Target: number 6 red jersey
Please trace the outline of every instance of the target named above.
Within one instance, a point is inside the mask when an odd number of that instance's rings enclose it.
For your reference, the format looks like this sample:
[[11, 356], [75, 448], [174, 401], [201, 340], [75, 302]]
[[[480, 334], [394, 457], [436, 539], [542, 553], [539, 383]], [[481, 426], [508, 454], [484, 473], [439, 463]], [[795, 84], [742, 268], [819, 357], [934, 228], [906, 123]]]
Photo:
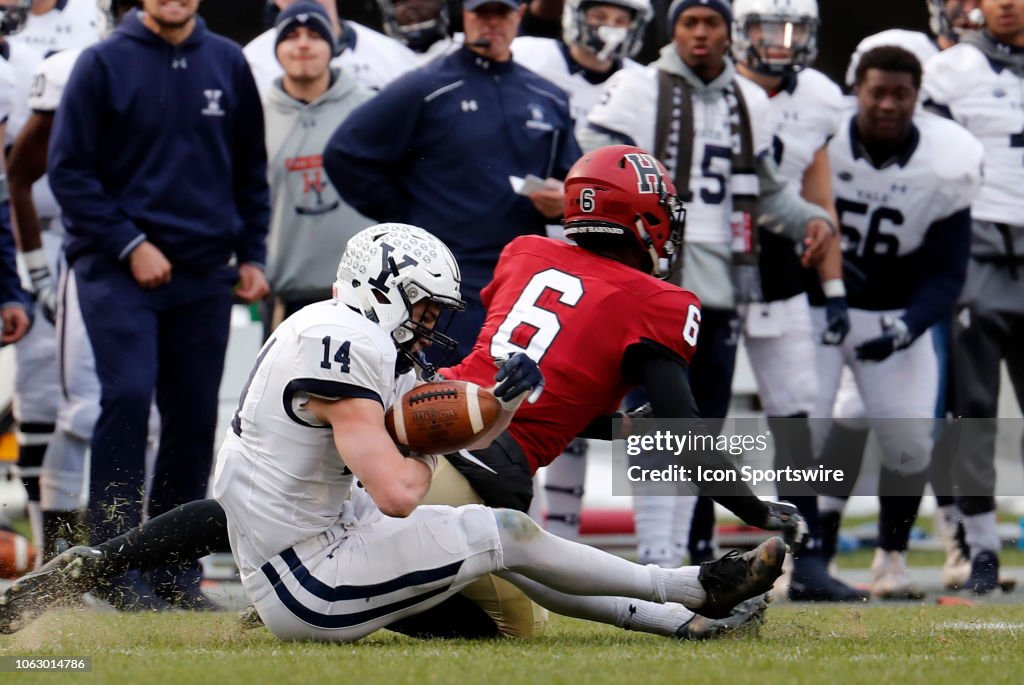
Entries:
[[508, 430], [530, 460], [532, 471], [549, 463], [561, 453], [566, 445], [595, 418], [615, 412], [633, 385], [623, 377], [623, 362], [627, 349], [634, 345], [650, 345], [689, 362], [694, 353], [701, 315], [696, 295], [618, 262], [570, 244], [537, 236], [515, 238], [503, 251], [490, 284], [481, 293], [487, 313], [483, 328], [470, 355], [459, 365], [440, 371], [445, 377], [473, 381], [485, 387], [492, 386], [497, 368], [494, 359], [522, 351], [538, 362], [545, 378], [545, 390], [536, 404], [522, 404]]

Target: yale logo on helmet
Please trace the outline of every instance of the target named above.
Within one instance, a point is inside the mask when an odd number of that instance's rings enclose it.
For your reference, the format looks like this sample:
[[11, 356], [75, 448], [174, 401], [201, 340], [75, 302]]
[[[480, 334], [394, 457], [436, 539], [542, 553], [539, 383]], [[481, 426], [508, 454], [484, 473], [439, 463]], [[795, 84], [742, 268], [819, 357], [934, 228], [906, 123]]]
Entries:
[[398, 276], [401, 269], [418, 265], [418, 261], [409, 255], [405, 255], [399, 264], [390, 256], [394, 251], [394, 247], [382, 241], [381, 246], [381, 270], [377, 276], [368, 279], [368, 283], [382, 292], [386, 294], [391, 290], [386, 284], [389, 275]]
[[623, 156], [630, 164], [633, 168], [637, 176], [638, 182], [638, 192], [654, 194], [659, 192], [662, 186], [661, 172], [655, 159], [650, 154], [634, 153], [628, 153]]

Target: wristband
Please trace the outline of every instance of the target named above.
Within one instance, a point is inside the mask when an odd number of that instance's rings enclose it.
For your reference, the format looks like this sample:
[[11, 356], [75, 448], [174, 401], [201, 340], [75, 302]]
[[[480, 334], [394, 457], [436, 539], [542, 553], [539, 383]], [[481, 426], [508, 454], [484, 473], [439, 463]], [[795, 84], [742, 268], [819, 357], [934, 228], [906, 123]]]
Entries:
[[822, 283], [822, 287], [824, 294], [827, 298], [831, 298], [846, 297], [846, 291], [842, 279], [835, 278], [827, 280]]

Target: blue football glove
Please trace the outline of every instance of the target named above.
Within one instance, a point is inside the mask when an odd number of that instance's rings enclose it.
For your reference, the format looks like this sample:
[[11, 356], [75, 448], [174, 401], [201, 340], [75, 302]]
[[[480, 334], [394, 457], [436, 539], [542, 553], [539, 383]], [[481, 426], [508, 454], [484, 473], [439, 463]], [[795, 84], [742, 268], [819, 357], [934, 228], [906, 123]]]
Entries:
[[850, 331], [851, 327], [846, 297], [828, 297], [825, 302], [826, 318], [826, 328], [822, 335], [821, 341], [823, 345], [839, 346]]
[[908, 347], [913, 341], [906, 323], [900, 318], [888, 316], [882, 316], [880, 322], [882, 330], [882, 335], [867, 341], [857, 346], [855, 350], [857, 358], [862, 361], [872, 361], [879, 362], [885, 360], [894, 352]]
[[497, 385], [493, 393], [506, 410], [515, 410], [525, 393], [529, 393], [527, 401], [534, 404], [542, 393], [544, 385], [544, 379], [537, 363], [524, 353], [517, 352], [512, 354], [506, 359], [497, 361], [499, 369], [495, 377]]

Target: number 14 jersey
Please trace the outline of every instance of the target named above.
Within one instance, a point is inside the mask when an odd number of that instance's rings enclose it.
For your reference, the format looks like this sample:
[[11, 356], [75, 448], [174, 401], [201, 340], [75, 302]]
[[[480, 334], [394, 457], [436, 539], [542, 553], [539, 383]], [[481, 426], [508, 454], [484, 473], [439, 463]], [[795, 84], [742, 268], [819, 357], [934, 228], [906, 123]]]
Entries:
[[495, 359], [520, 350], [538, 362], [545, 378], [545, 390], [536, 404], [522, 404], [508, 430], [529, 459], [533, 471], [551, 462], [578, 433], [597, 417], [613, 413], [638, 379], [625, 378], [623, 363], [628, 347], [646, 344], [689, 363], [695, 349], [700, 321], [700, 304], [695, 295], [628, 266], [567, 243], [535, 236], [515, 238], [502, 252], [492, 281], [481, 293], [487, 312], [484, 326], [470, 355], [458, 366], [441, 371], [445, 377], [473, 381], [486, 387], [492, 385], [496, 370]]

